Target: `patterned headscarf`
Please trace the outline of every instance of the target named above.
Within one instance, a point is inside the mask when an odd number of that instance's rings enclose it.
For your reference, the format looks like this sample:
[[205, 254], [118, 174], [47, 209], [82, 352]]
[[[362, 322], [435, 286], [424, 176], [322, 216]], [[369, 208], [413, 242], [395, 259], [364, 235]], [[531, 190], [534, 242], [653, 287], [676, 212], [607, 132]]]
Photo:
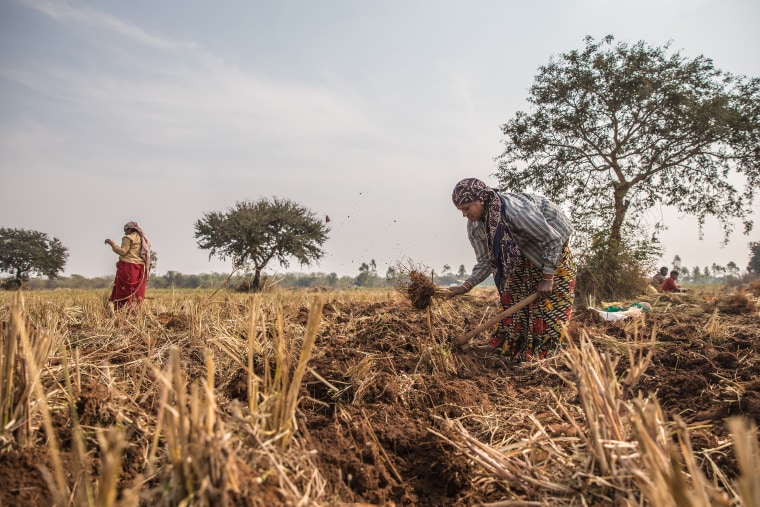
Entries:
[[146, 276], [150, 273], [151, 263], [150, 254], [151, 248], [151, 244], [145, 236], [143, 231], [135, 221], [131, 221], [124, 225], [124, 232], [127, 233], [131, 228], [137, 231], [141, 238], [140, 256], [145, 263], [146, 269]]
[[480, 200], [486, 202], [496, 195], [496, 191], [490, 187], [486, 186], [484, 182], [475, 178], [466, 178], [457, 183], [452, 193], [452, 199], [456, 207], [472, 202]]
[[483, 218], [486, 228], [486, 236], [488, 240], [490, 262], [497, 289], [501, 292], [503, 280], [512, 273], [515, 266], [521, 259], [521, 253], [508, 224], [504, 210], [505, 204], [502, 197], [496, 189], [488, 187], [484, 182], [475, 178], [466, 178], [457, 183], [452, 193], [452, 200], [456, 206], [479, 200], [483, 202], [485, 214]]

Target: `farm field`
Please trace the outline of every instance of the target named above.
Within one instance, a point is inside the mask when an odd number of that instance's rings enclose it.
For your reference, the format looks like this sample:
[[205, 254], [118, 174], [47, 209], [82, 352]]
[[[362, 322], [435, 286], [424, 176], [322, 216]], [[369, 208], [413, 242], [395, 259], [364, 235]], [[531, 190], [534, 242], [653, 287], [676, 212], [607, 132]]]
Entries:
[[451, 347], [452, 339], [474, 328], [497, 311], [495, 292], [479, 289], [460, 299], [435, 299], [427, 310], [415, 309], [400, 291], [278, 291], [255, 296], [211, 291], [149, 291], [149, 299], [132, 315], [109, 313], [104, 291], [37, 291], [0, 294], [0, 320], [2, 324], [0, 469], [2, 506], [75, 505], [242, 505], [261, 506], [284, 505], [752, 505], [760, 496], [760, 465], [757, 424], [760, 419], [760, 317], [756, 286], [748, 291], [704, 290], [685, 294], [641, 296], [653, 309], [636, 318], [609, 323], [581, 304], [569, 323], [570, 344], [547, 360], [514, 365], [497, 355]]

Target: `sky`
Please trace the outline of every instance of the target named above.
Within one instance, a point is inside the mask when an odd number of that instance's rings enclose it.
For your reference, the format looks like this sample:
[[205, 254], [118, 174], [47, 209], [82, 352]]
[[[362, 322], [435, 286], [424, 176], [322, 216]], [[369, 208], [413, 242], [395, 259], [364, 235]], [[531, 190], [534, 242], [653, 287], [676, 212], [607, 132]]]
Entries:
[[[193, 226], [206, 212], [230, 210], [237, 202], [276, 197], [295, 201], [320, 216], [331, 217], [324, 258], [308, 267], [269, 265], [267, 272], [321, 272], [356, 277], [361, 264], [375, 259], [379, 275], [400, 263], [440, 270], [446, 265], [470, 271], [475, 261], [466, 233], [466, 221], [451, 203], [451, 190], [459, 179], [476, 176], [495, 187], [496, 158], [504, 151], [500, 127], [521, 111], [529, 112], [528, 92], [540, 67], [562, 53], [583, 48], [586, 35], [599, 39], [610, 33], [620, 42], [670, 45], [687, 57], [706, 56], [721, 70], [738, 75], [760, 77], [760, 3], [755, 0], [468, 0], [309, 0], [257, 1], [138, 0], [114, 1], [0, 0], [0, 227], [34, 229], [58, 238], [70, 251], [63, 275], [102, 276], [114, 274], [117, 257], [104, 242], [107, 237], [119, 242], [125, 222], [138, 221], [158, 254], [157, 273], [227, 273], [232, 263], [211, 257], [197, 246]], [[651, 213], [665, 222], [663, 266], [679, 254], [684, 266], [747, 265], [750, 241], [760, 241], [760, 223], [748, 237], [738, 224], [726, 247], [717, 221], [708, 220], [701, 241], [695, 220], [658, 207]], [[760, 222], [760, 208], [754, 206], [754, 220]]]

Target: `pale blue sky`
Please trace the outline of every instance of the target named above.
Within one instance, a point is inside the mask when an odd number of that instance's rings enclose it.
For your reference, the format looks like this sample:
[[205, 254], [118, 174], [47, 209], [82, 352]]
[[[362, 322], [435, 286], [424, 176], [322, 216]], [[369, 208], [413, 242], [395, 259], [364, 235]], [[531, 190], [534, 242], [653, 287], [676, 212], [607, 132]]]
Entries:
[[[40, 230], [58, 238], [71, 250], [65, 274], [111, 275], [116, 258], [102, 240], [120, 238], [122, 224], [134, 219], [143, 226], [159, 257], [158, 272], [228, 272], [229, 262], [210, 260], [193, 238], [193, 225], [205, 212], [226, 210], [238, 201], [276, 196], [291, 199], [332, 220], [326, 258], [306, 270], [356, 275], [360, 264], [374, 258], [381, 274], [398, 261], [408, 259], [440, 270], [443, 265], [472, 267], [474, 260], [463, 219], [450, 202], [451, 187], [462, 177], [478, 177], [494, 185], [495, 158], [502, 150], [499, 126], [529, 106], [525, 100], [538, 68], [552, 56], [583, 47], [584, 36], [614, 35], [618, 40], [662, 45], [669, 41], [687, 56], [706, 55], [718, 68], [736, 74], [760, 76], [760, 3], [755, 0], [533, 1], [442, 1], [438, 0], [328, 1], [104, 1], [0, 0], [0, 226]], [[704, 240], [698, 241], [695, 221], [655, 209], [667, 218], [665, 265], [678, 253], [687, 266], [734, 263], [746, 267], [749, 241], [759, 241], [758, 232], [743, 237], [739, 226], [724, 249], [717, 223], [708, 222]]]

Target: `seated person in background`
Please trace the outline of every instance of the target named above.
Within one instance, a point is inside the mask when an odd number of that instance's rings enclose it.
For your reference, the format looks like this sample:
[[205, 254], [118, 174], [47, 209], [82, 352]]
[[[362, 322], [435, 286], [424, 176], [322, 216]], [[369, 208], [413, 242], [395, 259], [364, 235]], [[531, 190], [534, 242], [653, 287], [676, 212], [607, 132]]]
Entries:
[[661, 290], [661, 287], [668, 274], [668, 267], [661, 267], [658, 273], [654, 275], [651, 282], [653, 286], [659, 290]]
[[664, 280], [661, 286], [661, 292], [684, 292], [685, 290], [678, 287], [675, 282], [678, 276], [678, 271], [672, 270], [669, 277]]

